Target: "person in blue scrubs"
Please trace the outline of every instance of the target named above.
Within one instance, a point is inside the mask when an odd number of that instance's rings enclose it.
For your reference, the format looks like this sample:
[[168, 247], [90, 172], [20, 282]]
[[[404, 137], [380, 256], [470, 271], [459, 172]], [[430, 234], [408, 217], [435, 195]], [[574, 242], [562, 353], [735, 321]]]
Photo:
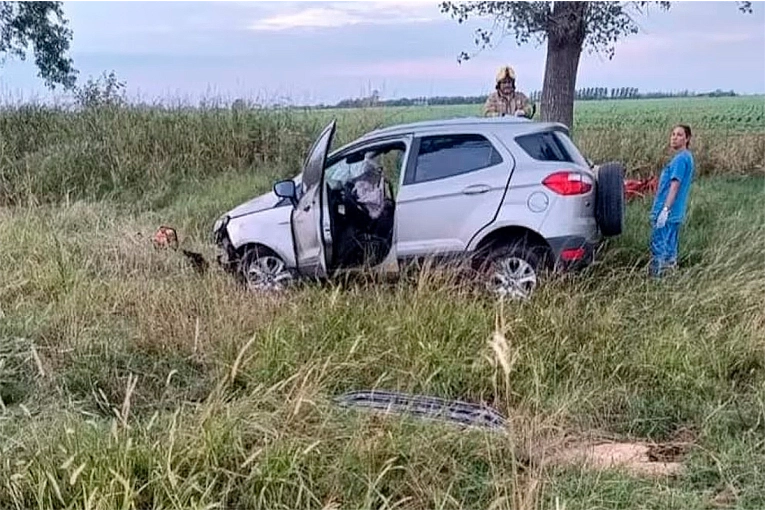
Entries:
[[660, 277], [668, 270], [676, 269], [679, 243], [679, 231], [685, 219], [689, 195], [695, 172], [694, 158], [689, 149], [691, 130], [689, 126], [681, 124], [673, 128], [670, 138], [670, 146], [674, 154], [671, 160], [661, 173], [656, 194], [650, 216], [652, 231], [650, 241], [651, 260], [650, 271], [652, 276]]

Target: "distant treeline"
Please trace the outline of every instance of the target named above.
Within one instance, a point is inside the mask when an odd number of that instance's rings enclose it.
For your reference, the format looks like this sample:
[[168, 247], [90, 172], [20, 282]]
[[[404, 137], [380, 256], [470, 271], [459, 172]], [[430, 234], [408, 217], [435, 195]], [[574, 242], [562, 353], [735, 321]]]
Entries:
[[[700, 97], [733, 97], [738, 95], [732, 90], [726, 91], [718, 89], [711, 92], [698, 93], [689, 91], [671, 92], [640, 92], [638, 88], [630, 87], [614, 88], [596, 87], [577, 89], [576, 94], [576, 100], [593, 100], [632, 99]], [[375, 93], [372, 97], [345, 99], [334, 105], [321, 105], [322, 108], [355, 108], [377, 106], [382, 107], [440, 105], [451, 105], [482, 104], [487, 100], [487, 95], [474, 96], [444, 96], [380, 100]], [[527, 95], [531, 100], [537, 102], [541, 100], [541, 91], [533, 91]]]

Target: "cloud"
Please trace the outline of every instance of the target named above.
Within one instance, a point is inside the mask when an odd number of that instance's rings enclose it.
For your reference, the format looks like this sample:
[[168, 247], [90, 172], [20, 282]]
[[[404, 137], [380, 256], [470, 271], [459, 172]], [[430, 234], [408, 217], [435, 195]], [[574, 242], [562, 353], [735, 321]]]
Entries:
[[[738, 43], [754, 41], [757, 37], [752, 33], [741, 32], [735, 33], [719, 33], [705, 34], [709, 42], [725, 44], [726, 43]], [[762, 39], [762, 33], [758, 38]]]
[[422, 78], [445, 80], [468, 76], [485, 76], [490, 81], [493, 77], [500, 62], [490, 60], [476, 61], [461, 65], [457, 63], [456, 58], [429, 58], [425, 59], [404, 59], [374, 62], [367, 64], [348, 66], [334, 69], [330, 72], [333, 76], [354, 77], [362, 78], [367, 77], [413, 79]]
[[[765, 37], [760, 33], [749, 31], [717, 31], [719, 32], [687, 30], [665, 35], [645, 34], [639, 34], [625, 38], [616, 47], [615, 57], [617, 61], [625, 62], [629, 61], [633, 65], [638, 62], [655, 65], [661, 54], [669, 48], [676, 47], [679, 53], [687, 56], [696, 54], [701, 51], [709, 51], [723, 47], [728, 47], [751, 42], [762, 41]], [[606, 58], [593, 55], [586, 55], [584, 61], [606, 62]]]
[[365, 21], [361, 18], [353, 15], [346, 12], [324, 8], [310, 8], [305, 10], [291, 14], [275, 16], [261, 20], [250, 26], [254, 30], [275, 31], [296, 28], [324, 28], [337, 27], [347, 25], [354, 25]]
[[425, 23], [439, 20], [439, 12], [431, 3], [415, 2], [363, 2], [361, 6], [352, 4], [336, 3], [318, 7], [311, 7], [283, 14], [279, 14], [261, 19], [250, 25], [250, 29], [258, 31], [278, 31], [305, 28], [333, 28], [364, 24], [387, 25], [398, 25], [416, 23]]

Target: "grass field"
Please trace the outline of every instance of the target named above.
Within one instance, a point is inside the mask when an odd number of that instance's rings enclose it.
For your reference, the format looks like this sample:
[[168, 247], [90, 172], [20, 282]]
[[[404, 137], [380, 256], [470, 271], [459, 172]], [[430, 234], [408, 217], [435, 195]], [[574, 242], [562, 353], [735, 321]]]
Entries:
[[[386, 285], [354, 284], [305, 287], [279, 299], [247, 296], [219, 271], [197, 276], [178, 254], [154, 251], [149, 238], [160, 223], [177, 226], [184, 246], [212, 255], [207, 233], [219, 213], [270, 187], [273, 177], [294, 174], [311, 140], [331, 112], [340, 116], [341, 143], [375, 125], [420, 118], [470, 114], [468, 107], [326, 112], [150, 112], [103, 110], [69, 115], [31, 107], [0, 113], [0, 267], [0, 508], [134, 509], [461, 508], [524, 509], [708, 509], [727, 500], [727, 508], [765, 508], [765, 226], [762, 124], [733, 122], [731, 115], [763, 116], [763, 98], [742, 99], [602, 102], [578, 104], [575, 136], [595, 160], [624, 159], [634, 171], [660, 160], [670, 126], [677, 121], [691, 122], [703, 175], [694, 186], [688, 222], [682, 234], [682, 271], [663, 283], [646, 279], [648, 201], [629, 205], [626, 234], [607, 245], [596, 266], [582, 274], [548, 283], [531, 303], [502, 305], [433, 273]], [[650, 479], [615, 470], [604, 471], [525, 464], [526, 453], [543, 444], [587, 434], [654, 441], [690, 436], [694, 442], [679, 476]], [[461, 430], [444, 425], [341, 411], [331, 401], [340, 392], [374, 387], [419, 392], [492, 404], [511, 420], [507, 435]]]
[[[136, 203], [141, 210], [173, 201], [178, 188], [228, 174], [264, 174], [291, 176], [298, 172], [308, 146], [332, 116], [338, 118], [337, 144], [345, 143], [375, 127], [430, 118], [480, 115], [481, 106], [386, 108], [361, 110], [281, 111], [181, 110], [96, 109], [80, 113], [64, 113], [29, 105], [0, 112], [0, 159], [3, 169], [0, 179], [0, 204], [56, 201], [63, 197], [89, 199], [117, 198], [122, 202]], [[595, 161], [622, 160], [631, 174], [642, 175], [656, 171], [666, 159], [667, 136], [675, 122], [689, 122], [694, 132], [693, 147], [700, 175], [765, 173], [765, 97], [738, 98], [604, 101], [578, 103], [573, 136], [586, 155]]]

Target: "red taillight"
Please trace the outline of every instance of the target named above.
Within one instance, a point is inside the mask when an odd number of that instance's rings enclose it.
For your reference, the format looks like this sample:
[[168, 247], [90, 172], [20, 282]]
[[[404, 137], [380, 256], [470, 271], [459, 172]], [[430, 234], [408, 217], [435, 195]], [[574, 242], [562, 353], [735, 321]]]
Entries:
[[561, 255], [561, 259], [565, 261], [576, 261], [580, 260], [584, 258], [586, 254], [585, 248], [571, 248], [562, 250]]
[[551, 174], [542, 181], [543, 184], [554, 192], [565, 196], [586, 194], [592, 190], [592, 184], [586, 180], [585, 176], [579, 172], [567, 171], [562, 171]]

